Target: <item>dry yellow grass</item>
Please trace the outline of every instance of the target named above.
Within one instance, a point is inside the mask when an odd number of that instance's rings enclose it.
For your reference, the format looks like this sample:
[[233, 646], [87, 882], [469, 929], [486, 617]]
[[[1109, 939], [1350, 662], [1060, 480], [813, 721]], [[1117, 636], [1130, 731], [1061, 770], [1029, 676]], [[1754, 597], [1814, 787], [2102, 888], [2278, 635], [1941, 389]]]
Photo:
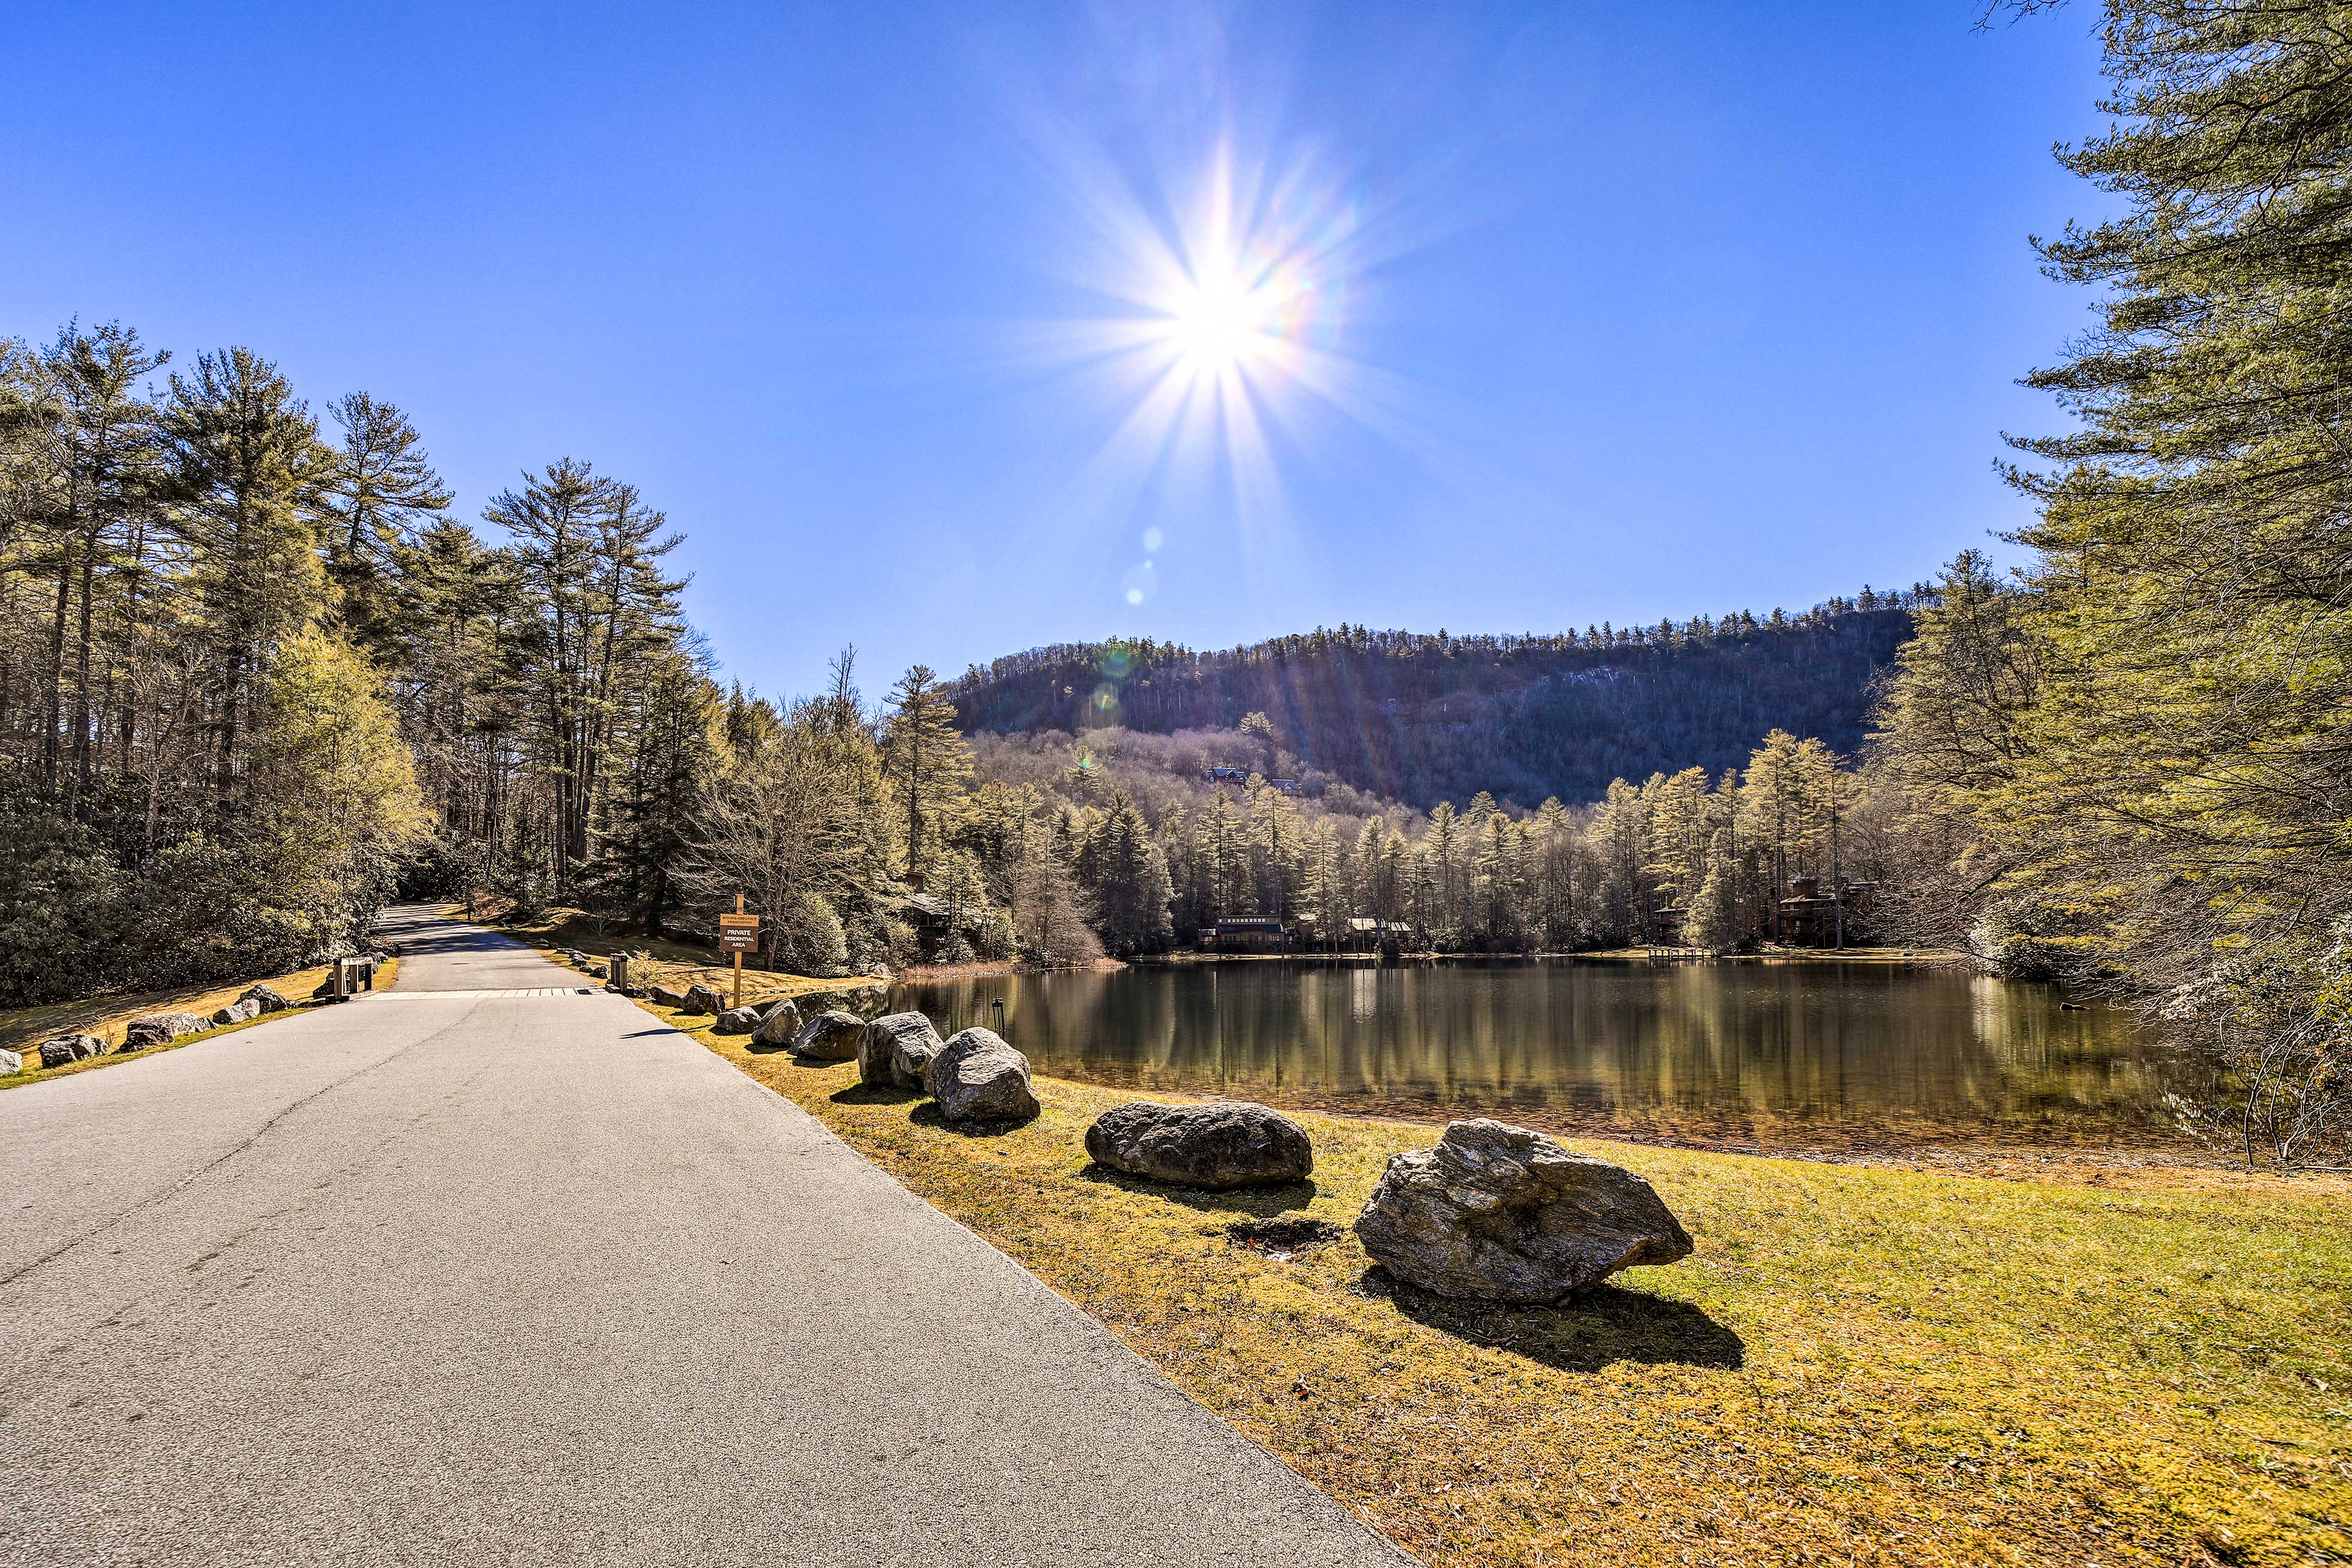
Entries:
[[[141, 1059], [203, 1039], [251, 1027], [294, 1014], [282, 1013], [194, 1034], [126, 1056], [114, 1054], [132, 1019], [154, 1013], [185, 1011], [207, 1016], [229, 1004], [254, 983], [267, 984], [299, 1004], [326, 978], [326, 965], [260, 980], [243, 980], [226, 986], [201, 987], [83, 1000], [0, 1013], [0, 1047], [19, 1051], [25, 1058], [25, 1070], [16, 1075], [0, 1075], [0, 1089]], [[30, 1047], [66, 1033], [89, 1033], [109, 1044], [109, 1054], [44, 1069]], [[388, 989], [397, 975], [397, 959], [378, 967], [375, 984]]]
[[1082, 1130], [1121, 1092], [1040, 1079], [1045, 1112], [1034, 1124], [980, 1137], [949, 1130], [914, 1099], [857, 1089], [853, 1067], [807, 1068], [699, 1028], [706, 1046], [795, 1101], [917, 1193], [975, 1229], [1097, 1318], [1202, 1403], [1431, 1563], [1448, 1564], [2303, 1564], [2352, 1560], [2352, 1184], [2141, 1172], [2122, 1184], [2005, 1180], [1581, 1142], [1653, 1179], [1698, 1240], [1697, 1256], [1673, 1268], [1641, 1270], [1570, 1309], [1499, 1310], [1444, 1301], [1390, 1286], [1351, 1237], [1284, 1263], [1230, 1244], [1223, 1226], [1239, 1215], [1294, 1208], [1345, 1225], [1391, 1152], [1433, 1141], [1429, 1125], [1302, 1114], [1318, 1150], [1313, 1186], [1262, 1198], [1190, 1193], [1112, 1177], [1087, 1165]]

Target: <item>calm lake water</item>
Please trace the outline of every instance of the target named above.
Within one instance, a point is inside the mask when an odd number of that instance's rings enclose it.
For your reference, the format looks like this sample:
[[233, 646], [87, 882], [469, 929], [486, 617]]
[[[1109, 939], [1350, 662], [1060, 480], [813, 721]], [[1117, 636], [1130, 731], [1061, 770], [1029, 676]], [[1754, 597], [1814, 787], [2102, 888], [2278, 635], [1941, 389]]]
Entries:
[[892, 1005], [928, 1012], [943, 1034], [977, 1023], [999, 1029], [1045, 1073], [1117, 1086], [1233, 1093], [1342, 1109], [1512, 1113], [1574, 1127], [1855, 1142], [1958, 1134], [2170, 1142], [2167, 1092], [2197, 1093], [2206, 1070], [2200, 1061], [2157, 1043], [2115, 1009], [2063, 1010], [2055, 987], [1989, 979], [1949, 967], [1906, 964], [1530, 961], [1343, 967], [1277, 962], [1136, 967], [1112, 972], [975, 978], [898, 986]]

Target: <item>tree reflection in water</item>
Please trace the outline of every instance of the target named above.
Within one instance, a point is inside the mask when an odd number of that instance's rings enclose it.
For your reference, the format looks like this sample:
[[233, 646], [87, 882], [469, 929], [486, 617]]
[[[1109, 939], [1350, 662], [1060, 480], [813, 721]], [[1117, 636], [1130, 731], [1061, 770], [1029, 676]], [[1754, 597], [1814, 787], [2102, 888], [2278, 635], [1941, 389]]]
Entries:
[[1135, 1089], [1239, 1093], [1344, 1110], [1503, 1113], [1621, 1132], [1700, 1131], [1717, 1137], [1867, 1142], [1972, 1134], [2167, 1142], [2177, 1137], [2164, 1104], [2168, 1091], [2196, 1097], [2210, 1085], [2210, 1066], [2160, 1044], [2115, 1009], [2063, 1010], [2055, 988], [1984, 978], [1950, 967], [1870, 963], [1665, 963], [1547, 960], [1430, 963], [1387, 967], [1256, 962], [948, 980], [899, 987], [892, 1004], [929, 1012], [942, 1033], [994, 1019], [992, 1004], [1003, 1003], [1003, 1029], [1042, 1072]]

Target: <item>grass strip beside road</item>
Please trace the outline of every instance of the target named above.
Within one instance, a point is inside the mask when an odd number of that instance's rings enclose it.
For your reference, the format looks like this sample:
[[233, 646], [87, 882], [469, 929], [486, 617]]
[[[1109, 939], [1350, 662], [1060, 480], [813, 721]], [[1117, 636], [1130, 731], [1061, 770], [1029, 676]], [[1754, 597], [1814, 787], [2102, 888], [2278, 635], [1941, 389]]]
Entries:
[[813, 1068], [709, 1032], [709, 1020], [648, 1008], [802, 1107], [911, 1190], [974, 1229], [1089, 1312], [1201, 1402], [1415, 1552], [1444, 1565], [1599, 1563], [2301, 1564], [2352, 1558], [2352, 1184], [2157, 1170], [2064, 1184], [2016, 1181], [1577, 1141], [1652, 1179], [1698, 1241], [1696, 1257], [1673, 1268], [1642, 1269], [1569, 1309], [1505, 1310], [1446, 1301], [1391, 1285], [1351, 1237], [1284, 1262], [1230, 1243], [1223, 1227], [1240, 1216], [1296, 1210], [1347, 1226], [1391, 1153], [1433, 1142], [1430, 1125], [1301, 1114], [1318, 1149], [1314, 1183], [1269, 1195], [1212, 1194], [1130, 1181], [1090, 1166], [1081, 1144], [1087, 1123], [1128, 1093], [1040, 1079], [1044, 1114], [1031, 1125], [975, 1136], [940, 1125], [926, 1101], [858, 1088], [853, 1064]]
[[[0, 1047], [17, 1051], [24, 1057], [24, 1070], [13, 1075], [0, 1074], [0, 1090], [146, 1058], [189, 1045], [299, 1015], [312, 1005], [307, 999], [330, 972], [327, 965], [257, 981], [247, 980], [225, 986], [186, 988], [136, 995], [97, 998], [0, 1013]], [[185, 1011], [205, 1016], [230, 1004], [255, 984], [267, 984], [297, 1004], [292, 1009], [180, 1037], [126, 1055], [117, 1050], [131, 1020], [152, 1014]], [[107, 1042], [108, 1053], [47, 1068], [39, 1066], [37, 1044], [68, 1033], [89, 1033]], [[397, 977], [396, 957], [378, 966], [374, 981], [378, 989], [389, 988]]]

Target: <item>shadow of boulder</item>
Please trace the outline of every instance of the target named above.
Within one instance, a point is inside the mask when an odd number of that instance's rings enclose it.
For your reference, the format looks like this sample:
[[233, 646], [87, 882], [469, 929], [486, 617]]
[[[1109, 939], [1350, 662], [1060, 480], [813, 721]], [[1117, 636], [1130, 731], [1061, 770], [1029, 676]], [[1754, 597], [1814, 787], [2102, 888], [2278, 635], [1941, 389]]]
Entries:
[[1202, 1211], [1237, 1213], [1262, 1218], [1308, 1206], [1320, 1191], [1311, 1179], [1264, 1187], [1215, 1190], [1190, 1187], [1129, 1174], [1097, 1163], [1089, 1163], [1080, 1173], [1083, 1179], [1118, 1186], [1123, 1190], [1146, 1194]]
[[950, 1121], [940, 1111], [935, 1100], [927, 1100], [910, 1112], [910, 1121], [916, 1124], [938, 1128], [968, 1137], [980, 1138], [1001, 1136], [1027, 1125], [1036, 1118], [1031, 1117], [1002, 1121]]
[[1453, 1299], [1428, 1292], [1394, 1278], [1377, 1265], [1366, 1270], [1360, 1282], [1366, 1294], [1390, 1299], [1402, 1315], [1475, 1344], [1521, 1355], [1558, 1370], [1590, 1373], [1618, 1363], [1685, 1365], [1718, 1370], [1737, 1370], [1745, 1364], [1745, 1344], [1738, 1334], [1693, 1304], [1607, 1284], [1563, 1306], [1522, 1306]]
[[918, 1091], [901, 1087], [860, 1083], [850, 1084], [828, 1097], [832, 1102], [845, 1105], [862, 1104], [902, 1104], [922, 1100], [922, 1095]]

